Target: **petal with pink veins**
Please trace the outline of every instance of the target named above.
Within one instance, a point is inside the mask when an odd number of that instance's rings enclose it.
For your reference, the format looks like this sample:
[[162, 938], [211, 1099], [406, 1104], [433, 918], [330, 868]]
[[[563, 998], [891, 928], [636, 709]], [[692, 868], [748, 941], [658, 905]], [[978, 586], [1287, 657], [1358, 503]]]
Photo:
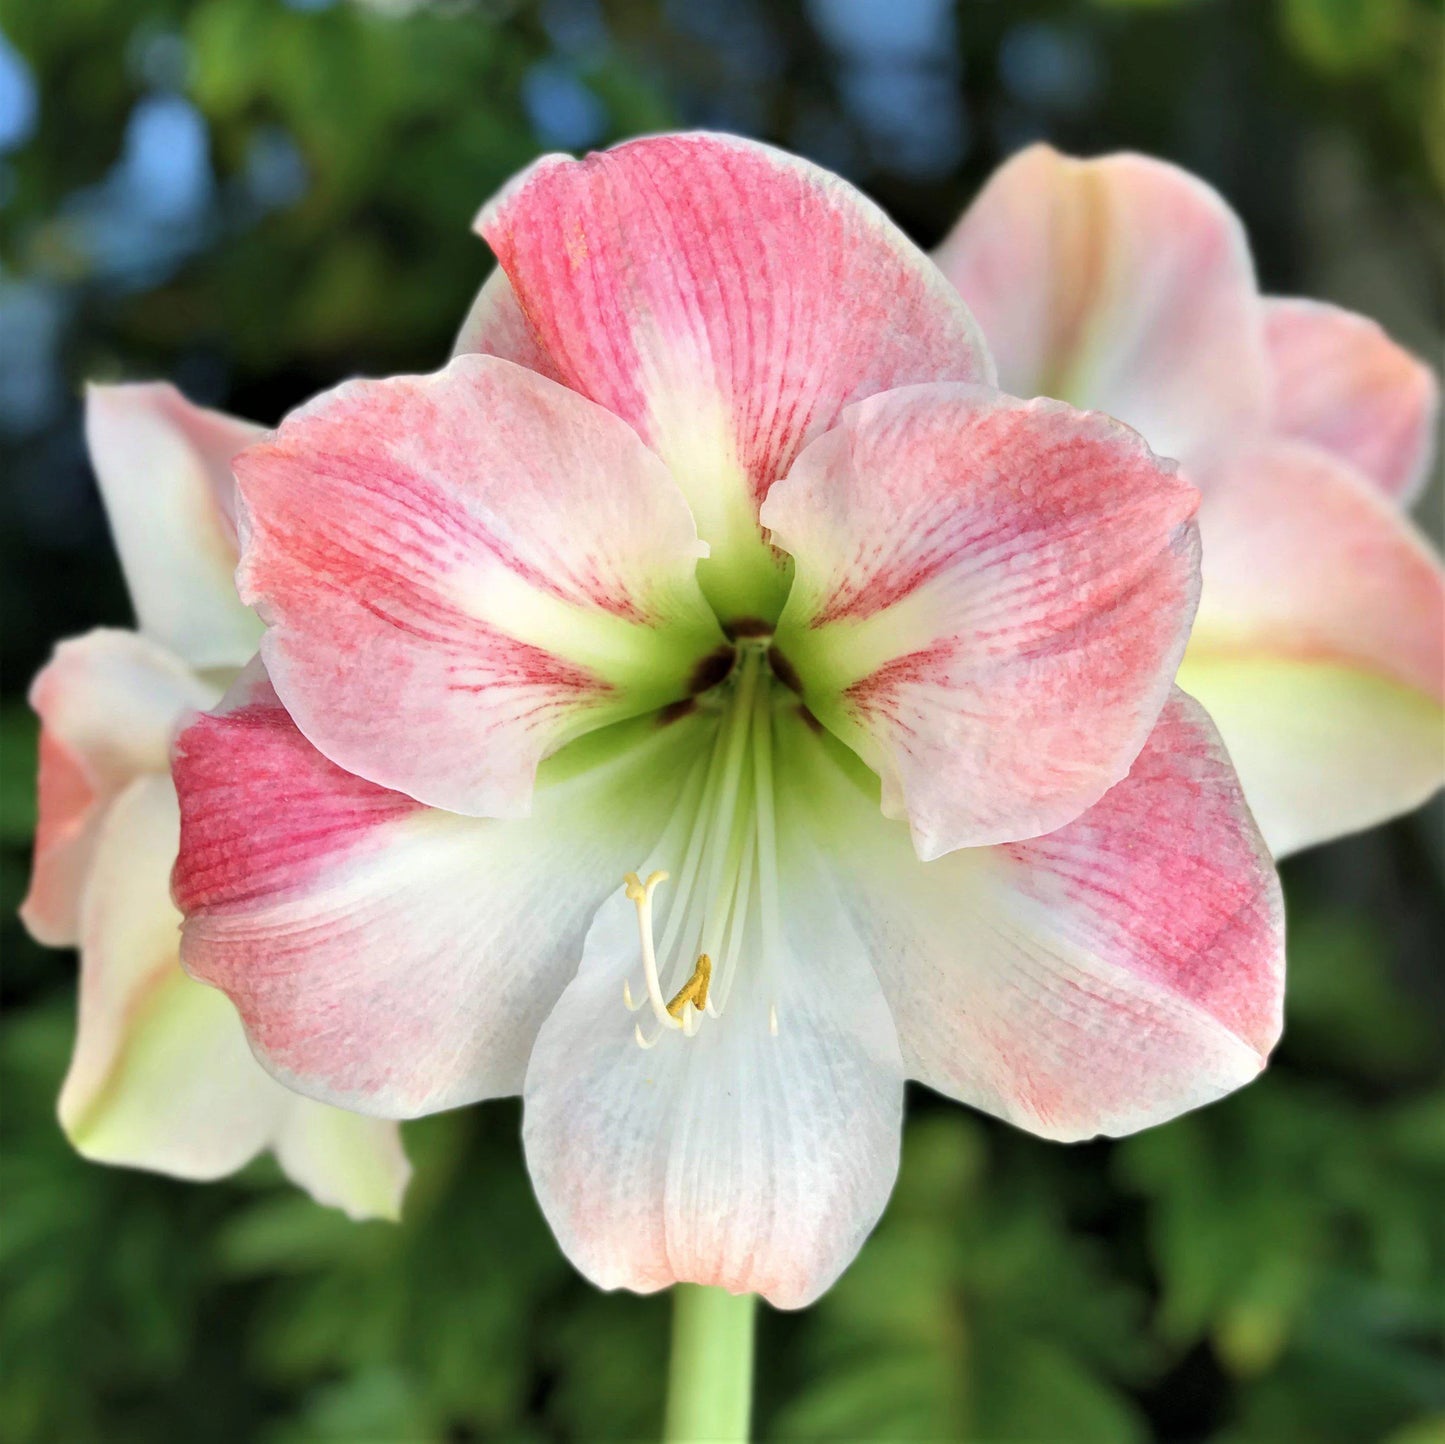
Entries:
[[94, 1160], [207, 1181], [234, 1172], [268, 1146], [275, 1147], [288, 1174], [322, 1202], [343, 1208], [355, 1217], [396, 1217], [409, 1172], [394, 1124], [350, 1116], [294, 1095], [271, 1079], [252, 1057], [235, 1010], [224, 997], [184, 976], [179, 963], [180, 917], [169, 897], [169, 878], [179, 839], [175, 793], [168, 776], [139, 777], [120, 795], [105, 817], [85, 893], [80, 941], [82, 964], [77, 1044], [58, 1104], [62, 1127], [79, 1152]]
[[1281, 1030], [1284, 955], [1283, 911], [1278, 879], [1217, 734], [1200, 706], [1176, 690], [1128, 777], [1078, 820], [1047, 836], [997, 847], [963, 850], [926, 864], [915, 859], [903, 832], [876, 815], [876, 785], [848, 754], [786, 741], [778, 775], [788, 769], [811, 810], [813, 832], [836, 874], [838, 908], [864, 941], [892, 1010], [908, 1075], [945, 1094], [1048, 1138], [1067, 1140], [1130, 1133], [1211, 1101], [1256, 1077]]
[[333, 761], [364, 778], [457, 813], [525, 816], [539, 761], [579, 734], [678, 700], [715, 678], [724, 640], [696, 582], [696, 560], [705, 553], [686, 503], [665, 468], [626, 425], [597, 405], [532, 372], [497, 358], [465, 355], [434, 376], [350, 382], [293, 413], [273, 436], [238, 458], [245, 545], [238, 583], [270, 625], [261, 650], [277, 691], [303, 733]]
[[987, 389], [940, 384], [901, 389], [860, 403], [803, 454], [769, 496], [762, 518], [795, 561], [795, 583], [776, 635], [776, 648], [812, 712], [881, 775], [884, 813], [909, 820], [920, 857], [1045, 833], [1070, 821], [1126, 775], [1163, 705], [1187, 637], [1198, 589], [1197, 493], [1149, 451], [1136, 434], [1106, 417], [1045, 400], [1022, 402]]
[[461, 327], [453, 347], [452, 356], [475, 354], [495, 356], [525, 367], [556, 381], [565, 383], [523, 312], [504, 270], [498, 265], [480, 289]]
[[1269, 381], [1258, 293], [1248, 246], [1240, 221], [1216, 191], [1181, 168], [1130, 153], [1080, 161], [1035, 144], [999, 168], [936, 254], [938, 263], [972, 309], [997, 360], [1002, 388], [1023, 397], [1042, 394], [1105, 411], [1141, 431], [1155, 451], [1197, 467], [1266, 424]]
[[1396, 343], [1372, 320], [1337, 307], [1307, 300], [1270, 298], [1265, 303], [1266, 337], [1274, 373], [1275, 423], [1281, 434], [1315, 444], [1359, 468], [1393, 497], [1408, 503], [1423, 484], [1433, 449], [1439, 410], [1439, 385], [1430, 368]]
[[250, 669], [217, 713], [199, 718], [178, 739], [174, 768], [182, 808], [182, 845], [174, 879], [175, 900], [186, 915], [181, 954], [188, 972], [228, 992], [239, 1009], [257, 1055], [279, 1080], [312, 1097], [377, 1116], [406, 1117], [519, 1091], [533, 1037], [577, 965], [588, 923], [602, 899], [652, 847], [699, 748], [697, 713], [666, 723], [642, 718], [590, 735], [542, 765], [532, 816], [507, 823], [439, 812], [341, 770], [305, 741], [256, 669]]
[[[783, 902], [781, 931], [770, 947], [754, 921], [720, 1018], [704, 1017], [696, 1037], [667, 1032], [646, 1052], [634, 1041], [634, 1017], [622, 1004], [623, 981], [638, 974], [639, 935], [633, 906], [617, 887], [591, 925], [580, 970], [541, 1029], [525, 1079], [523, 1137], [532, 1185], [563, 1251], [596, 1286], [650, 1292], [680, 1280], [761, 1294], [779, 1308], [801, 1308], [822, 1293], [851, 1261], [886, 1204], [897, 1172], [903, 1096], [903, 1063], [884, 995], [818, 857], [812, 837], [798, 826], [785, 784], [778, 794], [778, 886]], [[679, 854], [677, 842], [656, 854], [659, 861]]]
[[32, 684], [29, 701], [40, 718], [38, 817], [31, 883], [20, 917], [36, 940], [54, 947], [77, 942], [81, 894], [104, 810], [128, 784], [143, 773], [165, 772], [173, 724], [183, 711], [211, 706], [219, 694], [161, 646], [133, 632], [98, 630], [62, 643]]
[[86, 433], [90, 454], [140, 628], [196, 668], [240, 667], [252, 656], [262, 629], [257, 617], [239, 601], [233, 578], [237, 557], [234, 487], [231, 462], [236, 454], [265, 433], [258, 425], [193, 405], [169, 384], [89, 386], [86, 397]]
[[[700, 569], [704, 588], [726, 622], [775, 618], [786, 593], [786, 572], [758, 525], [757, 508], [804, 444], [830, 426], [844, 405], [890, 387], [923, 380], [992, 381], [992, 367], [973, 320], [935, 268], [872, 203], [834, 175], [769, 147], [730, 136], [695, 134], [643, 138], [579, 161], [551, 155], [533, 165], [484, 208], [477, 222], [516, 294], [510, 302], [498, 288], [482, 311], [491, 324], [468, 326], [464, 344], [520, 359], [535, 344], [559, 378], [630, 422], [670, 467], [691, 504], [712, 556]], [[519, 342], [518, 311], [530, 334]]]
[[1204, 595], [1179, 682], [1211, 712], [1224, 735], [1262, 829], [1278, 854], [1367, 826], [1419, 803], [1445, 781], [1445, 571], [1416, 529], [1369, 478], [1331, 455], [1304, 443], [1279, 442], [1240, 456], [1210, 480], [1199, 515], [1204, 544]]

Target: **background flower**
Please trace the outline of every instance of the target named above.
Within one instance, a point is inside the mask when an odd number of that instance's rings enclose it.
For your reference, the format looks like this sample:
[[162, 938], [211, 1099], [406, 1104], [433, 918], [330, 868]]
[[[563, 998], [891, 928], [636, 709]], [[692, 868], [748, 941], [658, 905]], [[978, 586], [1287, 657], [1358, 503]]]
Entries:
[[1242, 225], [1217, 193], [1175, 166], [1129, 154], [1079, 161], [1037, 145], [1004, 164], [939, 248], [938, 261], [974, 309], [998, 354], [1002, 384], [1022, 395], [1049, 394], [1105, 410], [1136, 427], [1200, 487], [1205, 586], [1180, 682], [1209, 709], [1226, 739], [1264, 833], [1278, 854], [1328, 839], [1417, 806], [1445, 782], [1445, 568], [1399, 508], [1417, 494], [1433, 452], [1440, 388], [1431, 371], [1366, 318], [1320, 304], [1260, 297]]
[[232, 575], [237, 557], [231, 456], [262, 433], [259, 427], [192, 406], [167, 385], [91, 388], [86, 437], [134, 601], [139, 632], [99, 630], [60, 645], [30, 691], [41, 722], [38, 817], [32, 881], [20, 914], [37, 941], [79, 948], [81, 965], [76, 1046], [59, 1099], [60, 1122], [77, 1150], [94, 1161], [148, 1168], [186, 1178], [211, 1180], [240, 1168], [265, 1147], [273, 1150], [286, 1174], [317, 1198], [357, 1217], [396, 1216], [410, 1171], [395, 1126], [301, 1099], [273, 1081], [253, 1059], [233, 1009], [181, 972], [180, 917], [169, 896], [181, 825], [169, 767], [172, 736], [184, 719], [218, 700], [221, 685], [255, 649], [260, 625], [237, 597]]

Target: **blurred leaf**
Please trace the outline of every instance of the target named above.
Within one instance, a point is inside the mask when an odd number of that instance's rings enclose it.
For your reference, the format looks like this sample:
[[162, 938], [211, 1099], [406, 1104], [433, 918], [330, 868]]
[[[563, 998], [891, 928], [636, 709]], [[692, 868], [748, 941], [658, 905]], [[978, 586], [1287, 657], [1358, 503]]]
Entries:
[[1281, 0], [1282, 19], [1289, 42], [1313, 63], [1324, 70], [1342, 74], [1370, 69], [1383, 63], [1396, 51], [1409, 31], [1409, 8], [1413, 0]]
[[1138, 1336], [1142, 1302], [1126, 1282], [1108, 1275], [1095, 1247], [1068, 1229], [1057, 1195], [1033, 1173], [1049, 1146], [1030, 1142], [1010, 1171], [990, 1159], [983, 1131], [961, 1114], [917, 1118], [906, 1134], [901, 1174], [889, 1211], [858, 1262], [817, 1306], [808, 1374], [769, 1428], [778, 1438], [959, 1438], [1127, 1441], [1146, 1437], [1144, 1424], [1119, 1381], [1142, 1368], [1147, 1353]]
[[36, 815], [36, 766], [38, 723], [33, 713], [26, 707], [8, 706], [0, 710], [0, 843], [28, 847], [34, 831]]
[[[1181, 1347], [1208, 1337], [1224, 1365], [1243, 1380], [1273, 1371], [1328, 1371], [1336, 1381], [1351, 1377], [1351, 1408], [1337, 1407], [1323, 1437], [1366, 1438], [1434, 1399], [1426, 1381], [1445, 1379], [1424, 1357], [1445, 1321], [1445, 1244], [1438, 1226], [1438, 1201], [1445, 1189], [1439, 1157], [1399, 1146], [1420, 1137], [1421, 1114], [1415, 1104], [1369, 1125], [1356, 1105], [1278, 1073], [1225, 1103], [1125, 1141], [1116, 1154], [1122, 1180], [1151, 1197], [1150, 1243], [1164, 1285], [1158, 1326]], [[1278, 1430], [1272, 1383], [1250, 1404]]]
[[1292, 914], [1289, 938], [1289, 1045], [1293, 1055], [1316, 1057], [1383, 1078], [1407, 1078], [1422, 1071], [1438, 1058], [1441, 1042], [1440, 1031], [1420, 1003], [1406, 995], [1392, 975], [1395, 950], [1389, 937], [1370, 921], [1327, 906]]
[[1412, 1421], [1390, 1434], [1383, 1444], [1445, 1444], [1445, 1412], [1433, 1417]]

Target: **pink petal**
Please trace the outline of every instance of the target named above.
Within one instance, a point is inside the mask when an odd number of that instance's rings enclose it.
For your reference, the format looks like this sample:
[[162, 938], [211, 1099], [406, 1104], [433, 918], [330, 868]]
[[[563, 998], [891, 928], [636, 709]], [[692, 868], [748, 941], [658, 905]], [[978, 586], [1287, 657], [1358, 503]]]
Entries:
[[334, 761], [369, 780], [459, 813], [524, 816], [539, 761], [578, 734], [677, 700], [698, 685], [723, 638], [696, 585], [696, 558], [705, 553], [684, 500], [662, 465], [615, 416], [559, 386], [506, 361], [467, 355], [433, 377], [351, 382], [309, 404], [236, 462], [248, 520], [240, 587], [271, 625], [261, 649], [278, 692], [305, 735]]
[[1311, 445], [1279, 442], [1236, 457], [1210, 483], [1199, 515], [1204, 544], [1204, 588], [1191, 650], [1278, 655], [1354, 664], [1440, 701], [1445, 694], [1445, 573], [1418, 530], [1358, 472]]
[[182, 712], [211, 704], [217, 693], [159, 645], [131, 632], [101, 630], [61, 643], [31, 687], [30, 702], [42, 721], [39, 751], [39, 812], [30, 889], [21, 909], [21, 918], [36, 940], [56, 947], [77, 942], [80, 900], [105, 808], [132, 780], [148, 772], [165, 772], [171, 731]]
[[185, 918], [181, 957], [188, 971], [231, 995], [264, 1066], [288, 1086], [324, 1101], [379, 1116], [407, 1117], [519, 1090], [532, 1040], [578, 961], [585, 930], [601, 898], [648, 852], [675, 798], [679, 768], [692, 760], [697, 716], [661, 726], [649, 717], [584, 740], [543, 768], [532, 817], [505, 823], [441, 813], [340, 770], [305, 741], [257, 670], [244, 674], [219, 712], [199, 718], [176, 743], [175, 774], [182, 810], [182, 845], [172, 885]]
[[1374, 321], [1330, 305], [1296, 299], [1271, 299], [1265, 302], [1266, 336], [1275, 376], [1275, 422], [1282, 434], [1315, 444], [1359, 468], [1393, 497], [1409, 501], [1422, 486], [1433, 450], [1439, 406], [1439, 384], [1428, 367], [1390, 339]]
[[884, 813], [909, 820], [920, 857], [1043, 833], [1070, 821], [1125, 775], [1162, 707], [1185, 644], [1197, 594], [1196, 495], [1125, 426], [1051, 401], [1022, 402], [982, 388], [935, 384], [901, 389], [850, 408], [836, 428], [810, 446], [768, 499], [762, 518], [797, 563], [794, 587], [777, 633], [776, 650], [792, 667], [809, 708], [882, 776]]
[[79, 1012], [75, 1050], [59, 1101], [60, 1122], [77, 1151], [96, 1161], [151, 1170], [189, 1179], [212, 1179], [236, 1171], [269, 1144], [289, 1174], [321, 1202], [344, 1208], [354, 1217], [395, 1216], [410, 1172], [394, 1124], [348, 1115], [294, 1095], [267, 1076], [250, 1054], [239, 1019], [227, 998], [187, 978], [179, 965], [180, 919], [167, 890], [178, 843], [177, 801], [168, 775], [137, 777], [106, 811], [84, 894]]
[[527, 368], [558, 382], [566, 384], [524, 314], [504, 270], [498, 265], [480, 289], [463, 323], [453, 348], [452, 356], [474, 354], [496, 356]]
[[233, 580], [237, 554], [232, 457], [264, 433], [260, 426], [192, 405], [168, 384], [89, 386], [86, 398], [86, 433], [90, 453], [141, 630], [199, 668], [243, 665], [253, 653], [261, 630], [256, 618], [239, 600]]
[[1445, 749], [1441, 743], [1445, 701], [1445, 572], [1420, 534], [1370, 478], [1316, 447], [1285, 441], [1242, 455], [1212, 479], [1199, 516], [1204, 542], [1204, 586], [1199, 615], [1179, 681], [1211, 711], [1239, 768], [1248, 797], [1275, 852], [1292, 851], [1381, 821], [1420, 803], [1445, 780]]
[[777, 949], [747, 948], [721, 1017], [704, 1019], [696, 1037], [667, 1033], [647, 1052], [633, 1041], [634, 1016], [622, 1004], [623, 979], [638, 978], [639, 941], [634, 907], [617, 887], [589, 931], [580, 969], [541, 1030], [526, 1076], [523, 1138], [533, 1187], [557, 1239], [573, 1263], [598, 1287], [650, 1292], [680, 1280], [758, 1293], [780, 1308], [804, 1307], [826, 1289], [853, 1258], [884, 1207], [896, 1176], [903, 1101], [903, 1067], [887, 1005], [866, 957], [807, 844], [783, 819], [778, 874], [784, 905]]
[[1221, 744], [1202, 708], [1176, 691], [1129, 776], [1076, 822], [1047, 836], [995, 848], [959, 851], [930, 864], [916, 862], [901, 832], [878, 818], [851, 777], [796, 745], [779, 765], [803, 770], [817, 837], [838, 871], [840, 904], [866, 939], [893, 1013], [910, 1077], [1040, 1135], [1063, 1140], [1122, 1134], [1159, 1123], [1243, 1085], [1257, 1074], [1280, 1032], [1283, 978], [1283, 913], [1278, 881]]
[[1012, 159], [996, 173], [939, 250], [936, 260], [973, 311], [999, 364], [1001, 387], [1020, 396], [1044, 394], [1108, 412], [1141, 431], [1155, 451], [1197, 466], [1265, 424], [1269, 381], [1255, 278], [1246, 238], [1237, 218], [1216, 191], [1178, 167], [1130, 153], [1078, 161], [1037, 144]]
[[[577, 162], [555, 155], [537, 162], [484, 209], [477, 223], [510, 281], [530, 333], [562, 380], [630, 422], [669, 465], [692, 505], [713, 557], [702, 569], [705, 589], [726, 619], [776, 616], [787, 581], [757, 526], [757, 507], [806, 442], [830, 426], [845, 404], [889, 387], [924, 379], [991, 380], [991, 366], [970, 316], [930, 264], [879, 210], [845, 183], [815, 166], [756, 143], [717, 134], [650, 137]], [[467, 342], [520, 359], [514, 313], [498, 292], [497, 307], [509, 318], [491, 334], [481, 327]]]

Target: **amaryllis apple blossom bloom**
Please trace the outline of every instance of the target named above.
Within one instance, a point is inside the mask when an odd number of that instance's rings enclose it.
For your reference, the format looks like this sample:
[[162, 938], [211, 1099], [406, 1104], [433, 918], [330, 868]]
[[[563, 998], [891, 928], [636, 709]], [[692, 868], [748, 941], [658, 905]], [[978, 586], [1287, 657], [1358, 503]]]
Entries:
[[1053, 1139], [1132, 1131], [1208, 1101], [1256, 1076], [1280, 1029], [1283, 921], [1274, 869], [1208, 717], [1172, 685], [1199, 585], [1194, 490], [1110, 417], [1002, 394], [972, 317], [940, 274], [870, 203], [828, 173], [757, 144], [697, 134], [636, 141], [599, 156], [542, 159], [483, 210], [478, 226], [500, 259], [445, 370], [430, 376], [352, 382], [305, 406], [235, 461], [243, 514], [239, 588], [268, 624], [257, 664], [176, 745], [183, 841], [175, 878], [188, 969], [228, 991], [274, 1075], [316, 1098], [394, 1117], [521, 1091], [527, 1161], [541, 1205], [569, 1257], [600, 1286], [650, 1290], [684, 1279], [804, 1305], [845, 1267], [883, 1207], [895, 1175], [906, 1076]]
[[100, 630], [63, 643], [34, 683], [30, 699], [41, 718], [39, 808], [33, 879], [21, 916], [39, 942], [80, 948], [82, 966], [76, 1047], [58, 1105], [63, 1128], [78, 1150], [92, 1159], [205, 1180], [229, 1173], [269, 1147], [289, 1176], [319, 1200], [360, 1216], [396, 1216], [409, 1173], [395, 1124], [332, 1109], [283, 1089], [253, 1059], [234, 1009], [225, 997], [185, 976], [179, 963], [180, 917], [168, 894], [180, 823], [168, 763], [172, 733], [183, 715], [212, 705], [255, 648], [261, 625], [236, 595], [232, 455], [264, 433], [261, 427], [192, 406], [168, 385], [92, 387], [87, 399], [86, 435], [141, 630]]
[[1228, 745], [1253, 810], [1277, 855], [1375, 823], [1419, 804], [1445, 780], [1445, 573], [1403, 510], [1424, 479], [1433, 444], [1439, 389], [1430, 371], [1365, 318], [1322, 303], [1260, 296], [1242, 225], [1217, 193], [1176, 166], [1127, 153], [1081, 162], [1037, 145], [1002, 166], [964, 216], [936, 257], [984, 327], [1006, 390], [1100, 408], [1139, 429], [1155, 451], [1181, 460], [1186, 477], [1200, 488], [1204, 587], [1179, 684], [1205, 705]]

